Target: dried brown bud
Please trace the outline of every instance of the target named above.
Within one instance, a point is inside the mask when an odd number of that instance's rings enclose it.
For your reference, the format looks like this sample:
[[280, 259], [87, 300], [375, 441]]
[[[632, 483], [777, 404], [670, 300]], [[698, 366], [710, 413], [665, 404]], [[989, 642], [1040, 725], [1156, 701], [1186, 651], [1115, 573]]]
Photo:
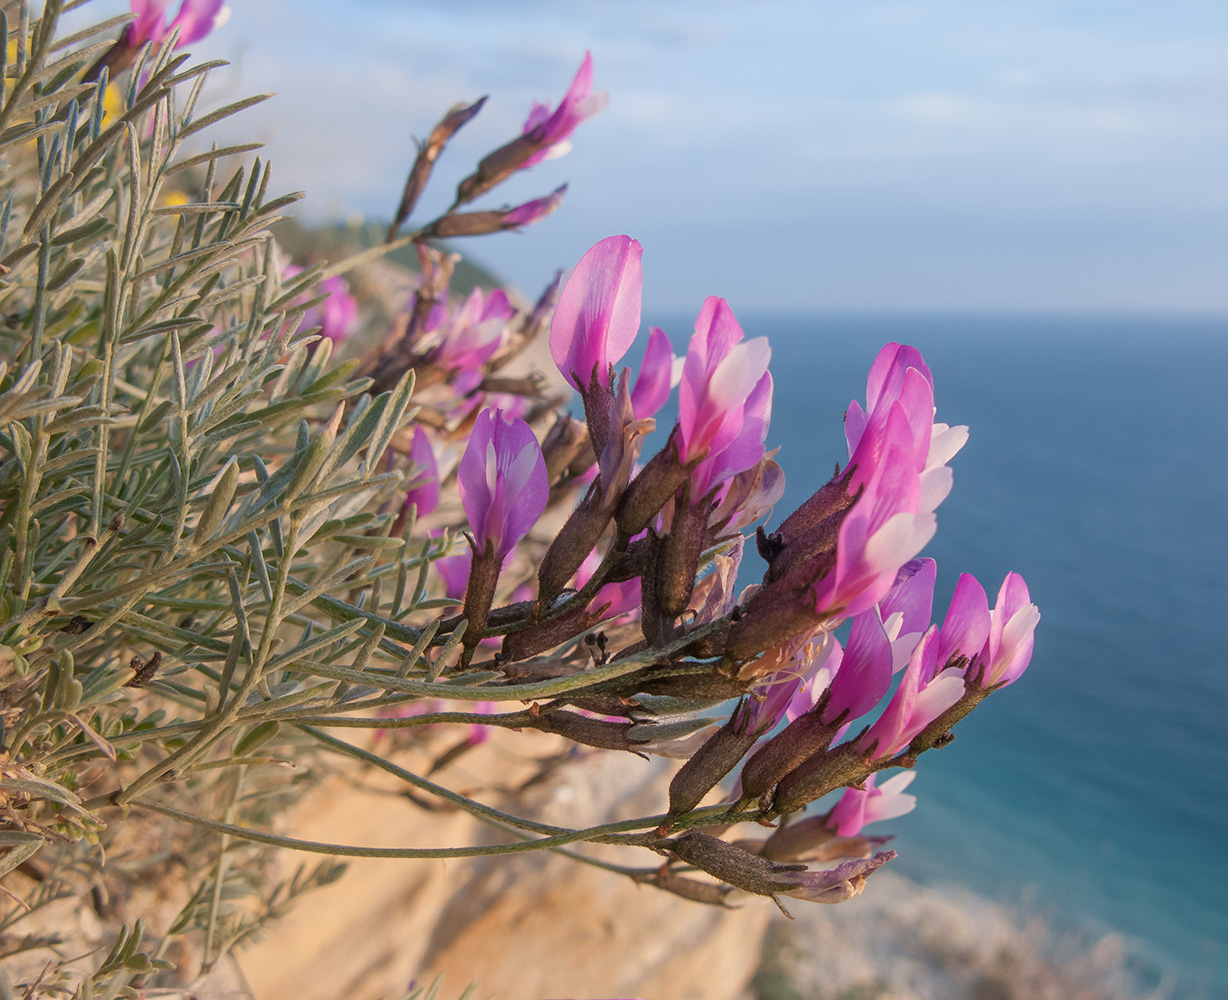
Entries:
[[634, 750], [638, 747], [628, 739], [628, 732], [635, 724], [595, 719], [556, 709], [540, 711], [530, 726], [540, 731], [560, 735], [574, 742], [603, 749]]
[[472, 553], [470, 573], [467, 587], [463, 614], [468, 623], [462, 642], [465, 651], [462, 663], [467, 663], [484, 635], [503, 559], [496, 556], [493, 541], [487, 540], [485, 550], [478, 552], [470, 539]]
[[480, 111], [486, 100], [485, 96], [471, 105], [458, 104], [451, 109], [432, 131], [426, 142], [419, 144], [419, 151], [406, 182], [401, 201], [387, 236], [387, 242], [393, 241], [400, 226], [411, 214], [428, 180], [434, 164], [452, 136]]
[[422, 231], [422, 237], [442, 239], [488, 234], [500, 231], [505, 228], [503, 222], [504, 212], [495, 210], [486, 210], [468, 213], [450, 213], [434, 221]]
[[[752, 660], [763, 652], [795, 640], [799, 641], [820, 631], [830, 616], [816, 612], [816, 599], [811, 583], [801, 574], [795, 577], [774, 581], [759, 588], [750, 599], [740, 617], [732, 626], [725, 652], [728, 661], [745, 663]], [[752, 666], [742, 672], [748, 678], [777, 668], [776, 663]]]
[[682, 860], [737, 888], [753, 893], [772, 897], [796, 888], [798, 880], [797, 873], [805, 870], [805, 865], [778, 865], [717, 838], [702, 833], [690, 832], [669, 843], [669, 849]]
[[458, 184], [456, 200], [458, 204], [472, 201], [512, 174], [543, 145], [540, 139], [534, 138], [534, 131], [521, 135], [490, 153], [480, 161], [477, 170]]
[[787, 774], [816, 754], [827, 750], [838, 729], [838, 725], [824, 725], [821, 716], [829, 700], [826, 691], [816, 706], [795, 719], [783, 730], [764, 744], [748, 761], [741, 773], [743, 793], [746, 798], [760, 798]]
[[650, 876], [642, 876], [636, 879], [694, 902], [730, 908], [726, 898], [732, 890], [729, 885], [705, 882], [679, 875], [667, 865], [662, 867]]
[[669, 811], [672, 818], [683, 814], [696, 807], [706, 794], [733, 769], [755, 742], [756, 734], [747, 730], [747, 717], [740, 703], [724, 726], [711, 736], [695, 753], [674, 776], [669, 788]]
[[657, 569], [659, 575], [658, 592], [661, 610], [670, 617], [676, 618], [686, 610], [690, 602], [701, 554], [705, 547], [707, 523], [707, 504], [690, 505], [690, 484], [686, 484], [675, 507], [669, 535], [664, 538]]
[[542, 449], [547, 471], [548, 480], [553, 484], [562, 475], [588, 444], [587, 424], [563, 414], [560, 414], [542, 442]]
[[643, 468], [624, 492], [615, 515], [615, 520], [621, 534], [627, 538], [633, 537], [645, 529], [652, 519], [688, 480], [693, 466], [684, 466], [680, 461], [675, 438], [677, 431], [676, 427], [663, 447]]
[[508, 634], [504, 639], [502, 647], [503, 659], [509, 661], [521, 660], [549, 650], [593, 627], [602, 617], [598, 614], [590, 614], [583, 604], [579, 604], [557, 617], [545, 619], [516, 632]]
[[861, 784], [874, 769], [865, 755], [857, 751], [853, 742], [848, 742], [811, 757], [779, 781], [771, 808], [782, 814], [794, 812], [838, 788]]

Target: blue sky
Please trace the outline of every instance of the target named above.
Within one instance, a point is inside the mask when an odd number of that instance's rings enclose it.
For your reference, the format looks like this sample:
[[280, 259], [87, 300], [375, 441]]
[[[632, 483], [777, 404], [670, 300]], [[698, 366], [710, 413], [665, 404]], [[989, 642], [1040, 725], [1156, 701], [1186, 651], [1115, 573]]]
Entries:
[[274, 165], [275, 186], [306, 190], [309, 217], [386, 216], [395, 204], [413, 152], [410, 135], [424, 135], [451, 104], [489, 94], [488, 104], [442, 159], [427, 209], [441, 206], [478, 157], [517, 132], [533, 99], [557, 101], [587, 48], [593, 52], [597, 88], [610, 92], [610, 108], [578, 130], [571, 155], [538, 166], [486, 198], [493, 205], [525, 200], [571, 182], [560, 212], [527, 232], [474, 241], [473, 253], [529, 292], [603, 236], [625, 231], [644, 243], [645, 300], [659, 310], [694, 310], [706, 294], [722, 294], [741, 310], [1228, 312], [1228, 4], [1185, 0], [835, 2], [549, 2], [231, 0], [232, 19], [196, 50], [233, 61], [213, 82], [216, 100], [269, 89], [280, 96], [228, 125], [227, 137], [263, 137]]

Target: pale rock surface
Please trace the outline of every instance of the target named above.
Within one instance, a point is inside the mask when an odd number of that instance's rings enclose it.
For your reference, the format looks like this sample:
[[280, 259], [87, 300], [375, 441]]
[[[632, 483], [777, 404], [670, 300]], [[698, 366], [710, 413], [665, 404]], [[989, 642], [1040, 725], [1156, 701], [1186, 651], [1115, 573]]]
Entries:
[[774, 922], [766, 939], [763, 966], [745, 1000], [1064, 1000], [1161, 1000], [1166, 991], [1143, 994], [1131, 974], [1127, 942], [1113, 933], [1093, 942], [1079, 935], [1058, 937], [1044, 922], [1033, 917], [1023, 922], [1015, 911], [957, 886], [921, 886], [888, 869], [875, 873], [862, 897], [839, 906], [790, 907], [796, 920]]
[[[443, 974], [442, 1000], [450, 1000], [473, 982], [476, 996], [505, 1000], [635, 997], [669, 1000], [733, 1000], [743, 994], [759, 963], [763, 934], [774, 908], [768, 900], [751, 900], [736, 911], [705, 907], [635, 883], [631, 879], [553, 854], [534, 852], [526, 855], [442, 861], [354, 860], [343, 879], [306, 897], [262, 942], [238, 957], [255, 1000], [396, 1000], [414, 979], [421, 983]], [[540, 763], [561, 751], [562, 743], [546, 737], [498, 733], [436, 776], [441, 781], [498, 808], [561, 826], [582, 827], [662, 812], [671, 763], [600, 751], [574, 753], [560, 768]], [[373, 793], [334, 781], [299, 806], [289, 825], [297, 837], [342, 843], [388, 846], [444, 846], [506, 842], [508, 838], [459, 812], [427, 811], [389, 790]], [[653, 867], [658, 858], [646, 852], [584, 846], [582, 852], [635, 867]]]

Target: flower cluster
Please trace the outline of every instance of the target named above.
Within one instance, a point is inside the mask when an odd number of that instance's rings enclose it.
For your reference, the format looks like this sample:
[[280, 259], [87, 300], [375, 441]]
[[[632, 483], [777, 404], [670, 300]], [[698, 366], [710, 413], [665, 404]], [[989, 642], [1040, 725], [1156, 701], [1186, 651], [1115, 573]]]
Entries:
[[[910, 770], [875, 785], [879, 770], [912, 766], [920, 753], [949, 741], [951, 727], [990, 693], [1014, 681], [1026, 668], [1039, 615], [1019, 574], [1007, 574], [992, 610], [981, 584], [965, 574], [940, 625], [931, 622], [937, 565], [917, 555], [936, 531], [936, 509], [952, 488], [950, 461], [967, 439], [967, 429], [935, 422], [933, 375], [916, 348], [889, 343], [871, 364], [864, 401], [846, 408], [847, 465], [771, 532], [758, 527], [755, 546], [767, 565], [761, 582], [734, 593], [747, 528], [768, 515], [783, 491], [783, 474], [766, 447], [773, 399], [769, 344], [747, 336], [724, 299], [706, 299], [680, 359], [662, 329], [651, 327], [638, 373], [623, 365], [641, 324], [642, 247], [628, 236], [612, 236], [586, 252], [562, 288], [550, 327], [550, 352], [563, 380], [579, 393], [585, 419], [559, 417], [540, 443], [531, 426], [534, 407], [522, 401], [515, 416], [493, 405], [472, 418], [457, 473], [471, 552], [448, 591], [464, 601], [466, 658], [487, 643], [494, 657], [486, 662], [512, 680], [545, 668], [564, 673], [613, 662], [644, 648], [655, 650], [651, 663], [597, 695], [565, 697], [524, 716], [524, 724], [596, 746], [682, 755], [686, 761], [673, 780], [663, 843], [675, 857], [745, 890], [833, 902], [857, 894], [871, 872], [894, 855], [861, 828], [911, 810]], [[453, 390], [472, 393], [480, 383], [471, 374], [500, 349], [507, 332], [479, 331], [486, 316], [504, 317], [504, 298], [475, 292], [461, 307], [434, 306], [421, 329], [439, 332], [420, 355], [450, 369]], [[728, 816], [793, 817], [810, 803], [843, 788], [844, 796], [824, 813], [785, 825], [755, 851], [695, 832], [666, 836], [727, 775], [738, 772]], [[407, 498], [423, 514], [436, 508], [438, 464], [419, 427], [411, 451], [420, 474]], [[513, 603], [495, 607], [501, 573], [525, 538], [535, 539], [536, 588], [525, 587], [522, 566]], [[675, 387], [678, 417], [659, 451], [641, 461], [643, 443]], [[794, 878], [787, 861], [850, 859], [836, 869]], [[687, 726], [656, 712], [660, 698], [697, 707]], [[721, 726], [697, 709], [729, 697], [740, 699]], [[542, 518], [576, 490], [582, 491], [560, 525]], [[657, 884], [681, 892], [675, 875]]]
[[85, 74], [84, 80], [88, 82], [98, 78], [104, 69], [112, 76], [133, 65], [143, 47], [148, 44], [156, 49], [174, 34], [176, 49], [182, 48], [204, 37], [227, 20], [230, 11], [224, 5], [224, 0], [183, 0], [174, 18], [167, 22], [166, 15], [169, 0], [129, 0], [134, 19], [128, 23], [118, 40]]
[[[864, 397], [845, 408], [846, 463], [793, 512], [768, 528], [785, 480], [769, 444], [774, 386], [768, 340], [747, 333], [725, 299], [704, 299], [684, 340], [649, 325], [641, 352], [643, 247], [626, 234], [600, 240], [530, 305], [506, 289], [458, 288], [457, 256], [436, 241], [533, 225], [558, 208], [567, 185], [520, 205], [460, 211], [510, 177], [565, 152], [577, 127], [604, 107], [587, 54], [558, 105], [534, 104], [520, 132], [479, 161], [445, 212], [400, 236], [450, 139], [482, 110], [485, 98], [449, 110], [419, 146], [384, 248], [413, 247], [419, 268], [384, 336], [340, 375], [325, 371], [332, 346], [350, 336], [358, 312], [341, 277], [327, 277], [312, 294], [303, 279], [273, 297], [275, 317], [218, 329], [251, 330], [247, 352], [217, 374], [210, 355], [183, 379], [183, 345], [201, 352], [207, 322], [179, 322], [171, 358], [180, 397], [209, 419], [219, 399], [213, 434], [264, 426], [231, 411], [272, 383], [282, 395], [257, 412], [273, 423], [316, 403], [341, 403], [313, 438], [307, 421], [272, 461], [227, 459], [211, 482], [201, 465], [165, 496], [185, 498], [181, 509], [156, 521], [186, 533], [169, 551], [197, 553], [230, 524], [213, 553], [248, 562], [225, 564], [236, 624], [267, 599], [265, 639], [197, 642], [201, 657], [221, 654], [224, 701], [208, 708], [223, 723], [259, 709], [256, 733], [273, 735], [293, 703], [258, 686], [264, 670], [320, 672], [315, 720], [394, 728], [451, 723], [470, 726], [466, 747], [496, 728], [554, 733], [580, 745], [681, 758], [660, 816], [604, 835], [604, 842], [651, 848], [669, 859], [636, 879], [702, 902], [723, 903], [733, 890], [831, 903], [859, 895], [871, 874], [895, 856], [863, 828], [904, 814], [917, 800], [906, 792], [919, 756], [948, 742], [955, 723], [1027, 669], [1039, 614], [1020, 575], [1007, 573], [993, 604], [978, 581], [964, 575], [939, 622], [933, 606], [938, 567], [923, 556], [968, 429], [935, 421], [935, 377], [916, 347], [888, 343], [871, 362]], [[98, 72], [131, 66], [144, 45], [196, 39], [217, 22], [218, 2], [187, 0], [169, 25], [163, 2], [143, 2]], [[307, 615], [317, 599], [337, 621], [275, 654], [279, 614]], [[250, 394], [225, 398], [227, 371], [254, 366], [256, 350], [266, 353]], [[557, 378], [533, 371], [527, 350], [546, 331]], [[332, 538], [350, 562], [301, 558], [306, 542]], [[721, 832], [746, 819], [775, 829], [761, 841], [723, 839]], [[738, 589], [746, 551], [764, 561], [757, 583]], [[163, 447], [139, 466], [172, 469]], [[159, 635], [179, 650], [187, 626]], [[175, 431], [196, 448], [186, 415]], [[186, 500], [188, 478], [210, 495]], [[138, 793], [161, 776], [152, 770], [134, 784]], [[155, 426], [152, 394], [140, 427]], [[310, 331], [329, 341], [308, 353]], [[661, 412], [677, 414], [656, 436]]]

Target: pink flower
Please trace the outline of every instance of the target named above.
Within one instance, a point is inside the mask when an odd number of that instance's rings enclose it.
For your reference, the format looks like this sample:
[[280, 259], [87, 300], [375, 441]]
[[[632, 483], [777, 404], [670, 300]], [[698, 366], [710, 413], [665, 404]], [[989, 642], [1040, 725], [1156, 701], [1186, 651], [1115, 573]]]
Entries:
[[867, 877], [874, 871], [897, 856], [895, 851], [877, 852], [873, 858], [847, 861], [828, 871], [809, 871], [798, 873], [785, 873], [784, 877], [795, 881], [796, 888], [784, 890], [783, 894], [813, 902], [835, 904], [860, 895], [864, 888]]
[[919, 351], [910, 346], [890, 343], [881, 350], [873, 363], [868, 378], [865, 410], [854, 399], [847, 408], [845, 429], [850, 453], [849, 464], [857, 466], [850, 487], [855, 489], [872, 477], [881, 454], [878, 450], [886, 423], [896, 403], [900, 406], [912, 433], [911, 453], [921, 479], [922, 489], [919, 510], [932, 513], [951, 490], [953, 476], [946, 463], [962, 448], [968, 437], [968, 427], [934, 423], [933, 378]]
[[916, 797], [902, 792], [916, 777], [916, 771], [905, 771], [890, 778], [880, 787], [875, 787], [876, 774], [872, 774], [866, 779], [864, 789], [848, 788], [825, 822], [841, 837], [853, 837], [859, 834], [863, 827], [871, 823], [897, 818], [912, 811], [916, 805]]
[[431, 565], [443, 582], [446, 596], [459, 602], [464, 599], [471, 568], [472, 554], [468, 546], [463, 546], [459, 554], [435, 559]]
[[748, 398], [766, 374], [771, 352], [766, 337], [742, 342], [743, 332], [725, 300], [709, 296], [701, 309], [684, 363], [679, 402], [680, 458], [685, 465], [704, 455], [717, 455], [734, 442], [742, 428]]
[[674, 356], [671, 344], [663, 330], [658, 327], [651, 327], [645, 353], [631, 393], [632, 407], [637, 421], [653, 417], [667, 401], [671, 390]]
[[227, 13], [223, 5], [224, 0], [183, 0], [176, 16], [169, 24], [165, 23], [165, 15], [169, 0], [130, 0], [130, 8], [137, 17], [126, 26], [120, 40], [121, 45], [136, 50], [149, 41], [156, 48], [176, 29], [180, 31], [174, 48], [180, 48], [202, 38], [226, 19]]
[[600, 612], [603, 618], [607, 619], [629, 615], [638, 616], [642, 603], [642, 584], [639, 576], [626, 581], [609, 583], [602, 586], [589, 604], [589, 609], [595, 613]]
[[893, 755], [907, 747], [916, 735], [960, 699], [966, 689], [961, 671], [945, 671], [935, 677], [938, 648], [938, 628], [934, 626], [929, 629], [914, 650], [897, 691], [880, 717], [856, 743], [858, 752], [869, 753], [874, 760]]
[[880, 436], [877, 429], [869, 429], [863, 442], [873, 435], [874, 475], [863, 486], [862, 494], [839, 527], [835, 568], [815, 584], [817, 611], [842, 611], [847, 615], [857, 614], [888, 596], [900, 567], [918, 554], [937, 530], [934, 513], [920, 511], [921, 480], [914, 458], [914, 435], [900, 402], [893, 403]]
[[550, 348], [553, 359], [567, 381], [583, 393], [588, 387], [595, 372], [599, 384], [609, 388], [612, 368], [629, 349], [637, 334], [640, 322], [642, 277], [642, 248], [639, 242], [625, 236], [613, 236], [600, 241], [586, 252], [563, 288], [551, 325]]
[[[475, 723], [470, 725], [468, 737], [466, 742], [472, 747], [488, 741], [491, 727]], [[470, 710], [472, 714], [492, 715], [497, 714], [499, 710], [498, 703], [486, 701], [472, 703]]]
[[1011, 684], [1022, 674], [1030, 662], [1034, 640], [1034, 630], [1041, 617], [1037, 606], [1031, 602], [1027, 586], [1020, 574], [1011, 572], [1007, 575], [1000, 589], [992, 612], [988, 637], [980, 658], [983, 671], [976, 683], [983, 687]]
[[477, 389], [483, 378], [485, 365], [507, 340], [509, 320], [516, 314], [505, 293], [500, 288], [485, 292], [476, 287], [460, 306], [440, 306], [433, 310], [427, 320], [426, 333], [432, 334], [436, 345], [428, 351], [430, 363], [453, 372], [450, 382], [456, 394], [463, 397]]
[[564, 183], [549, 195], [526, 202], [504, 213], [502, 219], [502, 228], [507, 229], [523, 227], [537, 222], [554, 212], [561, 203], [568, 185]]
[[903, 669], [918, 641], [931, 623], [934, 587], [936, 582], [936, 563], [932, 558], [910, 560], [901, 567], [889, 593], [879, 604], [879, 613], [891, 642], [893, 657], [893, 673]]
[[752, 695], [739, 709], [746, 731], [756, 734], [764, 734], [773, 729], [785, 714], [807, 679], [805, 675], [795, 671], [783, 670], [766, 676], [752, 691]]
[[698, 500], [731, 478], [756, 466], [762, 458], [769, 425], [774, 384], [770, 372], [765, 371], [746, 399], [742, 409], [742, 425], [734, 439], [720, 451], [714, 451], [701, 461], [692, 474], [692, 499]]
[[434, 449], [426, 432], [420, 424], [415, 424], [413, 441], [411, 446], [410, 457], [416, 467], [413, 485], [408, 492], [403, 506], [407, 509], [411, 504], [416, 504], [418, 517], [424, 517], [435, 511], [439, 501], [438, 469], [435, 457]]
[[892, 674], [892, 652], [889, 640], [876, 610], [870, 609], [855, 617], [853, 622], [846, 647], [829, 689], [830, 695], [821, 717], [824, 724], [831, 725], [838, 720], [849, 721], [860, 718], [876, 706], [890, 686]]
[[320, 305], [312, 308], [306, 313], [302, 325], [306, 328], [320, 326], [320, 335], [337, 344], [347, 339], [353, 331], [357, 323], [357, 304], [354, 298], [349, 292], [347, 283], [339, 275], [320, 281], [319, 290], [328, 293], [328, 298]]
[[[321, 336], [337, 344], [347, 339], [356, 327], [358, 309], [356, 301], [349, 291], [348, 284], [338, 275], [319, 281], [317, 287], [318, 293], [305, 293], [297, 299], [297, 303], [307, 302], [321, 292], [327, 296], [323, 302], [307, 310], [300, 324], [303, 331], [318, 327]], [[303, 268], [296, 265], [286, 265], [283, 269], [283, 278], [289, 278], [302, 272]]]
[[462, 501], [479, 553], [492, 545], [497, 562], [505, 558], [534, 525], [545, 508], [549, 487], [545, 464], [541, 449], [531, 429], [523, 420], [505, 417], [500, 410], [485, 409], [479, 414], [458, 468], [458, 485]]
[[961, 574], [946, 616], [942, 625], [938, 652], [935, 662], [936, 670], [944, 667], [953, 656], [964, 656], [970, 660], [982, 651], [990, 631], [991, 619], [985, 590], [971, 574]]
[[556, 109], [552, 112], [548, 105], [535, 102], [523, 128], [523, 133], [541, 147], [521, 164], [522, 168], [527, 168], [545, 160], [564, 155], [572, 148], [568, 138], [578, 125], [599, 113], [608, 104], [608, 96], [605, 92], [592, 93], [592, 66], [591, 53], [587, 53], [570, 85]]

